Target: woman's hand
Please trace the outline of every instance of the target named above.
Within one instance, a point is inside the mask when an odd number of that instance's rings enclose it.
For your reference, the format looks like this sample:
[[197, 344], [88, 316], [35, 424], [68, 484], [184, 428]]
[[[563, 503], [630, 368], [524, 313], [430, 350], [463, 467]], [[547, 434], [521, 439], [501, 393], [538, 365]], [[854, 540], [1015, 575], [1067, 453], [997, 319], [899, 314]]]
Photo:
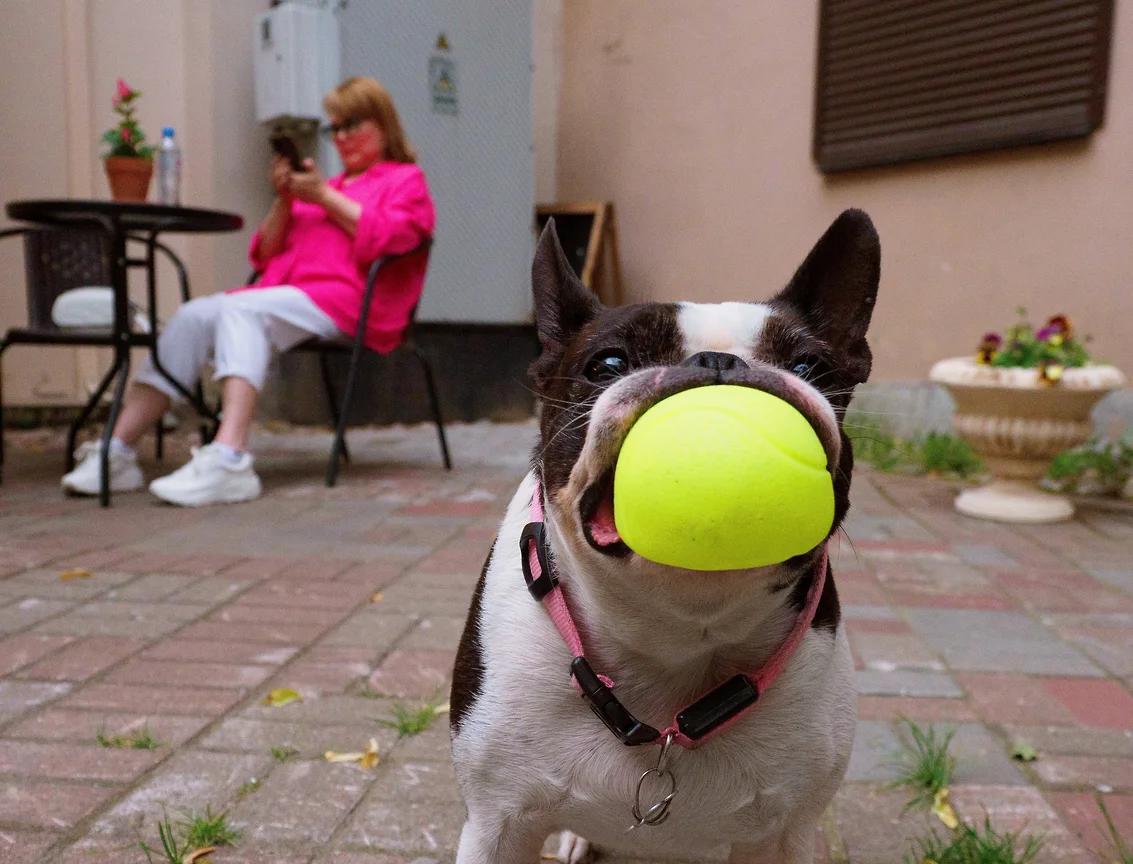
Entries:
[[325, 200], [329, 186], [313, 160], [305, 158], [304, 163], [306, 170], [302, 172], [289, 172], [289, 187], [291, 195], [304, 202], [315, 204], [322, 204]]
[[293, 195], [291, 188], [291, 180], [292, 174], [288, 160], [277, 154], [273, 156], [269, 174], [269, 179], [272, 186], [277, 195], [288, 201]]

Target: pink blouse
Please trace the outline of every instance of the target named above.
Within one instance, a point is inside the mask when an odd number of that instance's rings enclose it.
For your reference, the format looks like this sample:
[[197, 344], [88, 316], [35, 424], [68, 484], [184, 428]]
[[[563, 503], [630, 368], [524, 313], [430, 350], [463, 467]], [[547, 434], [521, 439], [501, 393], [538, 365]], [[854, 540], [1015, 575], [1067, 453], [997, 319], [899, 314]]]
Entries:
[[[407, 252], [432, 235], [435, 225], [435, 212], [424, 175], [417, 165], [386, 161], [374, 165], [347, 185], [342, 174], [327, 181], [332, 187], [363, 206], [353, 238], [331, 219], [324, 207], [296, 200], [291, 205], [291, 220], [281, 252], [266, 261], [259, 257], [260, 232], [252, 237], [249, 254], [253, 266], [262, 272], [257, 283], [241, 290], [287, 285], [298, 287], [349, 336], [355, 336], [369, 267], [377, 257]], [[366, 327], [365, 345], [380, 353], [388, 353], [400, 343], [411, 312], [422, 292], [428, 256], [415, 256], [380, 270]]]

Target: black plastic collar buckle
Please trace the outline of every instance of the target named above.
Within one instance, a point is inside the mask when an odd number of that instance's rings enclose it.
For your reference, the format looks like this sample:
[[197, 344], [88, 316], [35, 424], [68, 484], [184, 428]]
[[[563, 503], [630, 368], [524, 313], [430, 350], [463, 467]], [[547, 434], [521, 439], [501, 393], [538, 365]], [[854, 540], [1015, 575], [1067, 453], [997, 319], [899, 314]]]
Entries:
[[750, 679], [740, 673], [725, 682], [679, 713], [676, 720], [678, 730], [689, 739], [696, 741], [736, 716], [757, 701], [759, 697], [758, 689]]
[[660, 736], [660, 732], [647, 724], [642, 723], [626, 710], [610, 690], [598, 677], [584, 657], [576, 657], [571, 663], [571, 671], [583, 692], [584, 697], [593, 711], [614, 734], [628, 747], [655, 742]]
[[[536, 601], [540, 601], [556, 587], [558, 581], [550, 565], [547, 550], [545, 525], [541, 522], [531, 522], [526, 525], [521, 533], [520, 544], [521, 565], [527, 588]], [[533, 542], [541, 572], [538, 579], [531, 573], [529, 547]]]

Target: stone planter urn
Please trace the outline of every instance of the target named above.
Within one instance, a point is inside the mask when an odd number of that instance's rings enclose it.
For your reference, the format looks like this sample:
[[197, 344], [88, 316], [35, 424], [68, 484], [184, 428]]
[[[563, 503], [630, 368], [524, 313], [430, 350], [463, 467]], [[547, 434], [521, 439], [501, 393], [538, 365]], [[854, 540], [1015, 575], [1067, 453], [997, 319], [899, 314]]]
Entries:
[[153, 161], [145, 158], [129, 156], [111, 156], [104, 159], [104, 165], [111, 191], [111, 200], [127, 202], [145, 202], [153, 171]]
[[929, 378], [945, 387], [955, 401], [954, 431], [982, 457], [994, 479], [990, 484], [962, 492], [955, 501], [956, 510], [970, 516], [1003, 522], [1040, 523], [1063, 521], [1073, 516], [1073, 505], [1067, 497], [1042, 492], [1035, 484], [1046, 472], [1054, 455], [1085, 442], [1092, 433], [1091, 410], [1102, 397], [1124, 385], [1124, 375], [1112, 365], [1091, 365], [1066, 369], [1056, 385], [1042, 382], [1037, 368], [997, 367], [978, 363], [973, 357], [960, 357], [941, 361], [933, 366]]

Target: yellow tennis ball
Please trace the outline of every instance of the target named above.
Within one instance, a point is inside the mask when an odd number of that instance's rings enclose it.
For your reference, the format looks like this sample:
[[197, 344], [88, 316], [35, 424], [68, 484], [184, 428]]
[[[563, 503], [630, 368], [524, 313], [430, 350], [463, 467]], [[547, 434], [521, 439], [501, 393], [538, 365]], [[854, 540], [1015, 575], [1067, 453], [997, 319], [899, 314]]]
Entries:
[[790, 404], [765, 392], [734, 385], [712, 385], [684, 391], [655, 404], [638, 419], [626, 437], [617, 462], [614, 479], [614, 517], [621, 539], [642, 557], [662, 564], [704, 571], [742, 569], [778, 563], [813, 549], [827, 536], [834, 519], [833, 487], [824, 449], [809, 422]]

